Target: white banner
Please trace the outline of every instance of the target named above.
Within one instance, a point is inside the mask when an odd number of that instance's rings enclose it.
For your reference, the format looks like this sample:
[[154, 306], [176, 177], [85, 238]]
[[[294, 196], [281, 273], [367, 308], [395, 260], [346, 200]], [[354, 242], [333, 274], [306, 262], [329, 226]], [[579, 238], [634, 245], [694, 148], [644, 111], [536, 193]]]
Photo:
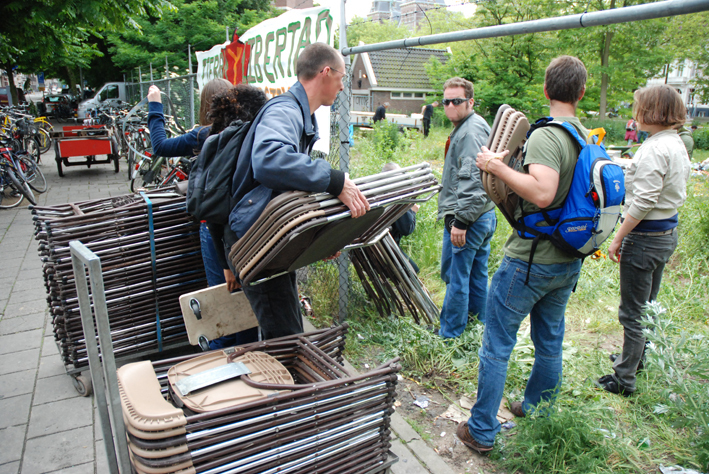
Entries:
[[198, 63], [197, 79], [200, 90], [203, 88], [206, 83], [215, 78], [223, 78], [226, 66], [224, 62], [223, 48], [230, 43], [226, 42], [225, 43], [216, 45], [207, 51], [195, 51]]
[[[265, 21], [247, 31], [240, 37], [241, 41], [251, 46], [249, 66], [246, 79], [248, 83], [262, 89], [271, 97], [285, 93], [297, 80], [295, 67], [300, 51], [311, 43], [320, 42], [333, 45], [334, 32], [339, 22], [335, 20], [336, 16], [327, 7], [315, 7], [307, 9], [293, 9], [277, 17]], [[315, 113], [319, 128], [320, 140], [316, 143], [314, 148], [325, 153], [329, 153], [330, 117], [330, 107], [320, 107]]]

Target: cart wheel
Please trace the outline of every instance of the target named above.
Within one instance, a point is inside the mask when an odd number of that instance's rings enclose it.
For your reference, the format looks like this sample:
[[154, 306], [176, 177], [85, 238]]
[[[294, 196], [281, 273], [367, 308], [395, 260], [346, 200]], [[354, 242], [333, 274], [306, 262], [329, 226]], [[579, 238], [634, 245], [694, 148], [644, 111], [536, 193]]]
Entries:
[[114, 172], [117, 173], [119, 172], [119, 162], [120, 156], [116, 154], [117, 155], [112, 155], [114, 156], [113, 161], [114, 159]]
[[81, 375], [73, 378], [73, 383], [75, 388], [80, 395], [84, 397], [89, 397], [92, 393], [92, 382], [89, 376]]
[[58, 159], [56, 160], [58, 173], [59, 177], [63, 177], [64, 175], [62, 168], [62, 163], [61, 159]]

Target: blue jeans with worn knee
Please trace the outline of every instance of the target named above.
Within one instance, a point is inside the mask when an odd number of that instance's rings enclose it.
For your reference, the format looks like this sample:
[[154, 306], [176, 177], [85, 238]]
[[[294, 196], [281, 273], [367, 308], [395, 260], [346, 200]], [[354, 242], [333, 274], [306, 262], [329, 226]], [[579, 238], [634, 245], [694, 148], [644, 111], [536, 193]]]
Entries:
[[444, 229], [441, 265], [441, 278], [447, 285], [446, 293], [440, 317], [441, 328], [439, 333], [442, 337], [451, 338], [461, 336], [467, 324], [469, 313], [478, 315], [478, 320], [483, 321], [486, 310], [488, 287], [488, 260], [490, 252], [490, 242], [494, 234], [497, 223], [495, 211], [491, 210], [483, 214], [473, 223], [468, 228], [466, 234], [466, 244], [462, 247], [452, 246], [450, 233], [448, 229]]
[[522, 321], [530, 315], [531, 335], [535, 350], [535, 359], [524, 395], [523, 410], [528, 413], [542, 400], [551, 400], [558, 392], [562, 378], [562, 347], [565, 326], [564, 319], [566, 305], [579, 276], [582, 262], [578, 260], [570, 263], [554, 264], [532, 264], [528, 284], [525, 284], [528, 262], [506, 256], [491, 282], [482, 346], [479, 351], [480, 358], [477, 400], [471, 411], [471, 416], [468, 422], [469, 431], [476, 441], [487, 446], [494, 445], [494, 439], [501, 427], [496, 417], [503, 394], [509, 358], [517, 341], [517, 333]]

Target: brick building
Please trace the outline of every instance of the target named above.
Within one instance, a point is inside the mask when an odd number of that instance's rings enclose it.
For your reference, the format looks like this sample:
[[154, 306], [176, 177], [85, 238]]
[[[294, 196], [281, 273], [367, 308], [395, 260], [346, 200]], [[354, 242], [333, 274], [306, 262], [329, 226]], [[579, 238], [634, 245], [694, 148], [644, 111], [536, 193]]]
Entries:
[[422, 106], [436, 91], [432, 86], [426, 73], [425, 65], [433, 55], [443, 64], [447, 63], [449, 51], [440, 49], [413, 48], [406, 50], [402, 49], [370, 52], [355, 55], [351, 66], [352, 102], [351, 110], [372, 112], [385, 101], [390, 103], [389, 113], [419, 114]]

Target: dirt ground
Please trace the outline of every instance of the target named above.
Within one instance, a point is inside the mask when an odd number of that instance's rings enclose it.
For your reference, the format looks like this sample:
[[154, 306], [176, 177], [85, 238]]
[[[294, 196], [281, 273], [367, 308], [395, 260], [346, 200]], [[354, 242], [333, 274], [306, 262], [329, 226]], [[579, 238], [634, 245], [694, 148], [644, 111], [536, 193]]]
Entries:
[[[438, 391], [424, 388], [412, 380], [401, 378], [398, 383], [395, 406], [398, 413], [404, 417], [421, 436], [445, 461], [457, 473], [472, 473], [477, 474], [502, 472], [485, 456], [481, 456], [465, 446], [457, 439], [455, 432], [459, 421], [468, 420], [470, 407], [474, 401], [467, 398], [457, 399], [452, 403]], [[497, 414], [503, 424], [515, 417], [504, 408]], [[515, 430], [503, 428], [503, 435], [513, 435]], [[502, 404], [507, 404], [505, 399]]]

